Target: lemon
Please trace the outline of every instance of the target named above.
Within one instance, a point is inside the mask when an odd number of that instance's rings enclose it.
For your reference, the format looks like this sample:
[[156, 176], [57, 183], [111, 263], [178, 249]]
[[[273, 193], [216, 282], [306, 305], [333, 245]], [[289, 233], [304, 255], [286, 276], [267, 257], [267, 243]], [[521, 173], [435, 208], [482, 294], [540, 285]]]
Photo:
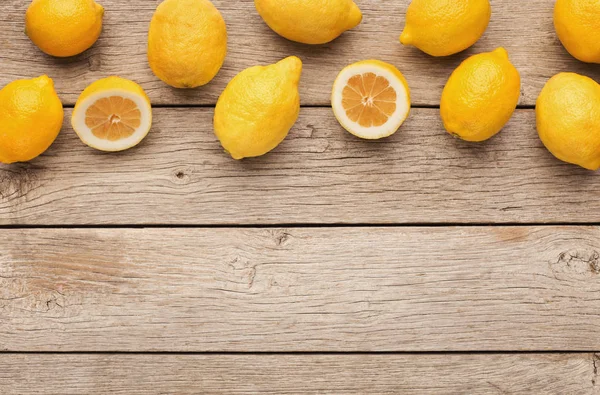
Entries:
[[554, 156], [563, 161], [577, 165], [590, 170], [598, 170], [600, 166], [600, 85], [590, 78], [573, 73], [560, 73], [551, 78], [543, 88], [537, 100], [536, 107], [536, 117], [538, 133], [543, 143]]
[[323, 44], [334, 40], [346, 31], [358, 26], [362, 19], [362, 13], [356, 4], [351, 0], [254, 0], [257, 11], [270, 28], [283, 37], [293, 41], [308, 44]]
[[143, 89], [136, 82], [113, 76], [96, 81], [87, 87], [79, 97], [74, 108], [71, 121], [72, 127], [83, 142], [93, 148], [103, 151], [122, 151], [138, 144], [145, 138], [151, 128], [152, 120], [152, 114], [150, 101]]
[[223, 64], [227, 51], [227, 31], [225, 22], [217, 9], [209, 0], [166, 0], [158, 6], [150, 24], [148, 42], [148, 59], [150, 67], [156, 76], [166, 83], [176, 88], [193, 88], [207, 84], [216, 76]]
[[486, 30], [491, 17], [491, 6], [489, 0], [413, 0], [407, 10], [405, 27], [400, 37], [400, 42], [405, 45], [411, 45], [432, 56], [448, 56], [463, 51], [476, 43]]
[[214, 123], [215, 133], [225, 150], [235, 159], [260, 156], [274, 149], [283, 141], [298, 118], [300, 107], [300, 101], [298, 87], [302, 69], [302, 62], [296, 57], [289, 57], [273, 65], [265, 66], [257, 66], [246, 69], [232, 79], [220, 97], [215, 108]]
[[445, 127], [448, 132], [464, 140], [477, 142], [487, 140], [499, 132], [509, 120], [517, 107], [520, 94], [520, 75], [509, 59], [507, 51], [503, 48], [498, 48], [492, 52], [475, 55], [468, 58], [452, 73], [442, 93], [440, 110], [442, 119]]
[[0, 162], [7, 164], [32, 160], [46, 151], [57, 137], [61, 129], [64, 115], [62, 104], [55, 91], [53, 81], [45, 75], [34, 79], [13, 81], [0, 90]]
[[554, 23], [557, 34], [560, 40], [569, 53], [580, 61], [591, 63], [600, 63], [600, 1], [596, 0], [557, 0], [555, 4], [554, 13]]
[[409, 87], [402, 73], [395, 66], [376, 60], [367, 60], [350, 65], [343, 69], [334, 82], [332, 94], [332, 108], [337, 119], [346, 130], [355, 136], [366, 139], [378, 139], [390, 136], [397, 131], [409, 115], [411, 104]]
[[78, 55], [92, 46], [97, 40], [101, 33], [104, 8], [92, 0], [33, 0], [26, 12], [26, 33], [35, 45], [47, 54], [57, 57], [68, 57]]

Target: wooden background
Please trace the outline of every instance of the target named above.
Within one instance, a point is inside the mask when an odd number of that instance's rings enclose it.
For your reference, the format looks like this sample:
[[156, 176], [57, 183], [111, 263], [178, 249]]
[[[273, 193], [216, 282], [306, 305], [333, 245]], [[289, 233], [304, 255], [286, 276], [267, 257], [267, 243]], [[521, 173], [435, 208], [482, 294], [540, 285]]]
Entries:
[[[437, 60], [398, 43], [408, 0], [357, 0], [364, 13], [364, 23], [332, 43], [314, 48], [286, 41], [268, 29], [257, 14], [251, 0], [215, 0], [229, 29], [229, 52], [224, 68], [209, 86], [187, 91], [171, 89], [151, 74], [145, 57], [148, 22], [160, 0], [101, 0], [106, 10], [103, 35], [92, 49], [72, 59], [53, 59], [41, 53], [23, 33], [27, 0], [1, 0], [0, 9], [0, 87], [13, 80], [48, 73], [67, 109], [64, 130], [48, 152], [31, 163], [0, 167], [0, 394], [274, 393], [531, 394], [600, 394], [600, 176], [556, 160], [542, 146], [535, 130], [534, 102], [546, 80], [559, 71], [576, 71], [600, 81], [600, 67], [577, 62], [561, 47], [552, 27], [553, 0], [492, 0], [493, 17], [485, 36], [468, 52]], [[304, 60], [301, 117], [287, 140], [266, 157], [236, 162], [224, 154], [212, 131], [213, 105], [229, 79], [247, 66], [274, 62], [291, 54]], [[467, 56], [504, 45], [523, 78], [520, 106], [502, 134], [479, 146], [455, 140], [443, 131], [438, 109], [440, 93], [451, 71]], [[409, 120], [395, 136], [379, 142], [360, 141], [342, 130], [328, 107], [331, 84], [342, 66], [369, 57], [394, 63], [408, 77], [415, 107]], [[140, 82], [153, 101], [155, 125], [141, 145], [121, 154], [102, 154], [83, 145], [69, 126], [71, 108], [82, 89], [94, 80], [114, 74]]]

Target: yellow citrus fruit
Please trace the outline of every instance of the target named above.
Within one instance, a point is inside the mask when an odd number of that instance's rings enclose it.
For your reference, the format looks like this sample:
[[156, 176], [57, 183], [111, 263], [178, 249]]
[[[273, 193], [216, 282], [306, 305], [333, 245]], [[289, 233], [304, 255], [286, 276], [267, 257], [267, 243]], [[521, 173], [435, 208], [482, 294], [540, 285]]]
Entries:
[[480, 142], [490, 138], [499, 132], [510, 119], [517, 106], [520, 94], [520, 75], [509, 59], [507, 51], [503, 48], [498, 48], [492, 52], [475, 55], [468, 58], [452, 73], [442, 93], [440, 113], [446, 130], [453, 135], [468, 141]]
[[92, 0], [33, 0], [26, 13], [26, 33], [32, 41], [36, 45], [44, 52], [54, 57], [66, 57], [78, 55], [92, 46], [97, 40], [101, 33], [104, 8]]
[[216, 76], [223, 64], [227, 51], [227, 31], [225, 22], [216, 7], [209, 0], [165, 0], [158, 7], [151, 21], [148, 40], [148, 59], [150, 67], [156, 76], [166, 83], [176, 88], [193, 88], [207, 84]]
[[256, 9], [268, 26], [278, 34], [290, 40], [307, 44], [322, 44], [327, 43], [335, 39], [345, 32], [359, 25], [362, 19], [362, 13], [356, 4], [351, 0], [255, 0]]
[[551, 78], [543, 88], [536, 104], [536, 116], [538, 133], [543, 143], [554, 156], [563, 161], [577, 165], [590, 170], [598, 170], [600, 166], [600, 85], [590, 78], [573, 73], [560, 73]]
[[378, 139], [390, 136], [397, 131], [409, 115], [411, 105], [409, 88], [406, 80], [400, 71], [392, 65], [376, 60], [366, 60], [348, 66], [342, 70], [334, 82], [332, 94], [332, 108], [337, 119], [346, 130], [355, 136], [366, 139]]
[[89, 146], [99, 150], [112, 152], [126, 150], [140, 143], [146, 136], [151, 128], [152, 120], [152, 113], [150, 101], [143, 89], [136, 82], [113, 76], [96, 81], [87, 87], [79, 97], [74, 108], [71, 121], [73, 128], [82, 141]]
[[569, 53], [580, 61], [591, 63], [600, 63], [600, 1], [596, 0], [557, 0], [555, 4], [554, 13], [554, 23], [556, 31], [560, 40]]
[[491, 17], [491, 6], [489, 0], [413, 0], [407, 10], [405, 27], [400, 37], [400, 42], [405, 45], [411, 45], [430, 55], [438, 57], [451, 55], [463, 51], [476, 43], [486, 30]]
[[215, 108], [214, 123], [215, 133], [225, 150], [235, 159], [261, 156], [276, 148], [285, 138], [299, 116], [300, 102], [298, 87], [302, 69], [302, 63], [299, 58], [291, 56], [273, 65], [265, 66], [257, 66], [246, 69], [232, 79], [220, 97]]
[[61, 129], [64, 115], [62, 104], [55, 91], [53, 81], [45, 75], [34, 79], [13, 81], [0, 90], [0, 162], [7, 164], [32, 160], [47, 150], [57, 137]]

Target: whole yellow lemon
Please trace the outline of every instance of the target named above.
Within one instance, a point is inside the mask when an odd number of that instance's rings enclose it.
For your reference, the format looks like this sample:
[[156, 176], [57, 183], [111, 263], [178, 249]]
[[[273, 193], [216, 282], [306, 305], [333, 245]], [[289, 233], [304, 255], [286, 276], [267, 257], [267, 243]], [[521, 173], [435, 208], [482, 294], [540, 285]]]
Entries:
[[569, 53], [580, 61], [591, 63], [600, 63], [600, 1], [596, 0], [557, 0], [555, 4], [554, 13], [554, 23], [556, 31], [560, 40]]
[[47, 54], [57, 57], [68, 57], [78, 55], [91, 47], [97, 40], [101, 33], [104, 8], [92, 0], [33, 0], [26, 13], [26, 33], [35, 45]]
[[405, 45], [411, 45], [432, 56], [448, 56], [463, 51], [476, 43], [486, 30], [491, 17], [491, 6], [489, 0], [413, 0], [407, 10], [405, 27], [400, 37], [400, 42]]
[[475, 55], [468, 58], [452, 73], [442, 93], [440, 112], [445, 127], [448, 132], [464, 140], [478, 142], [486, 140], [498, 133], [510, 119], [517, 106], [520, 94], [520, 75], [509, 59], [507, 51], [503, 48], [498, 48], [492, 52]]
[[536, 112], [537, 130], [542, 141], [549, 151], [560, 160], [577, 165], [590, 170], [598, 170], [600, 166], [600, 85], [590, 78], [573, 73], [560, 73], [551, 78], [544, 87], [536, 102]]
[[327, 43], [339, 37], [342, 33], [359, 25], [362, 19], [362, 13], [356, 4], [351, 0], [254, 0], [257, 11], [270, 28], [283, 37], [293, 41], [308, 44], [322, 44]]
[[207, 84], [216, 76], [223, 64], [227, 51], [227, 31], [225, 22], [217, 8], [209, 0], [165, 0], [158, 7], [151, 21], [148, 40], [148, 58], [150, 67], [156, 76], [166, 83], [177, 88], [193, 88]]
[[302, 62], [296, 57], [289, 57], [273, 65], [252, 67], [243, 71], [231, 80], [217, 102], [214, 118], [214, 127], [215, 133], [224, 148], [234, 159], [261, 156], [277, 147], [285, 138], [291, 128], [297, 120], [300, 108], [300, 101], [298, 87], [302, 69]]
[[0, 162], [7, 164], [32, 160], [47, 150], [57, 137], [61, 129], [64, 115], [62, 104], [55, 91], [53, 81], [45, 75], [34, 79], [13, 81], [0, 90]]

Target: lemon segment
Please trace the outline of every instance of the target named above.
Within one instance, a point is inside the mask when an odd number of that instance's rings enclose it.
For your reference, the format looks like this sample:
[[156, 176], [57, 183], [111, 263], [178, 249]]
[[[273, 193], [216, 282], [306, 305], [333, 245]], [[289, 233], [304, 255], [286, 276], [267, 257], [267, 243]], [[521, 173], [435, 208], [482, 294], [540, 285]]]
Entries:
[[52, 79], [45, 75], [34, 79], [13, 81], [0, 90], [0, 162], [6, 164], [29, 161], [44, 153], [52, 144], [61, 130], [64, 115], [63, 106], [55, 91]]
[[557, 158], [565, 162], [577, 165], [590, 170], [598, 170], [600, 166], [600, 85], [590, 78], [573, 73], [559, 73], [550, 79], [543, 88], [536, 102], [536, 123], [540, 139], [549, 151]]
[[71, 122], [73, 128], [82, 141], [89, 146], [102, 151], [113, 152], [126, 150], [140, 143], [146, 136], [151, 128], [152, 120], [152, 113], [149, 99], [141, 87], [134, 82], [117, 77], [110, 77], [95, 82], [85, 89], [79, 98], [74, 109]]
[[222, 66], [227, 52], [227, 30], [225, 22], [217, 8], [209, 0], [165, 0], [157, 7], [150, 24], [148, 39], [148, 62], [154, 74], [165, 83], [176, 88], [194, 88], [205, 85], [211, 81], [218, 73]]
[[392, 65], [376, 60], [368, 60], [356, 63], [346, 67], [339, 74], [334, 83], [331, 98], [333, 112], [339, 122], [347, 131], [356, 136], [365, 139], [379, 139], [387, 137], [395, 133], [400, 127], [409, 115], [411, 105], [410, 92], [407, 81], [399, 70]]
[[231, 80], [219, 98], [215, 109], [214, 122], [214, 130], [224, 149], [235, 159], [240, 159], [261, 156], [276, 148], [286, 137], [299, 116], [300, 106], [300, 98], [298, 89], [302, 68], [302, 61], [293, 55], [273, 65], [251, 67], [241, 72]]
[[405, 27], [400, 37], [400, 42], [404, 45], [414, 46], [429, 55], [437, 57], [453, 55], [468, 48], [477, 42], [487, 29], [491, 16], [491, 6], [489, 0], [413, 0], [407, 10]]
[[557, 0], [554, 9], [554, 23], [555, 29], [560, 40], [563, 45], [572, 56], [581, 61], [589, 63], [600, 63], [600, 2], [596, 0]]
[[25, 19], [26, 33], [35, 45], [47, 54], [57, 57], [68, 57], [78, 55], [91, 47], [97, 40], [101, 34], [104, 11], [103, 7], [91, 0], [33, 0], [27, 10]]
[[499, 48], [491, 52], [474, 55], [465, 60], [451, 75], [443, 90], [441, 99], [440, 112], [445, 128], [449, 133], [466, 141], [479, 142], [489, 139], [498, 133], [510, 119], [516, 108], [520, 97], [520, 75], [509, 59], [507, 51], [503, 48]]
[[358, 6], [351, 0], [255, 0], [255, 6], [259, 14], [271, 29], [281, 36], [290, 40], [306, 44], [324, 44], [332, 41], [346, 31], [358, 26], [362, 20], [362, 14]]

